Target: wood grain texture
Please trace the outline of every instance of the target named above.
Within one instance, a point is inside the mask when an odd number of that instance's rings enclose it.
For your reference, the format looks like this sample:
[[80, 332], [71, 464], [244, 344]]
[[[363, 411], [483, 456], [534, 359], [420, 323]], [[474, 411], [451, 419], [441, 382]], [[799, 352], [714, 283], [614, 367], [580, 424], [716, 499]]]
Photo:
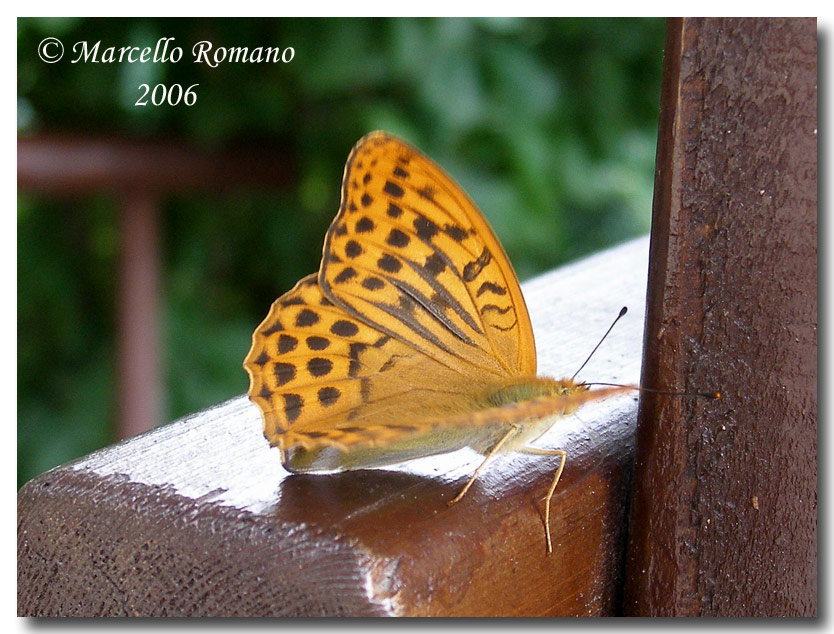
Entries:
[[722, 390], [724, 398], [710, 402], [652, 397], [641, 402], [625, 612], [637, 615], [724, 616], [816, 615], [817, 237], [817, 103], [816, 22], [812, 19], [683, 19], [669, 22], [658, 148], [643, 384], [682, 390]]
[[[621, 601], [627, 503], [637, 395], [624, 395], [584, 407], [577, 416], [561, 419], [537, 444], [567, 449], [569, 460], [553, 502], [554, 555], [546, 556], [541, 504], [556, 465], [549, 457], [518, 455], [497, 458], [458, 505], [447, 506], [478, 462], [476, 454], [467, 451], [410, 462], [395, 469], [359, 471], [327, 476], [287, 474], [262, 436], [259, 412], [243, 396], [53, 470], [25, 484], [18, 496], [18, 612], [23, 615], [224, 615], [228, 616], [307, 615], [612, 615]], [[538, 343], [541, 373], [569, 377], [580, 365], [624, 303], [631, 309], [581, 375], [586, 380], [635, 382], [639, 374], [647, 263], [648, 239], [640, 239], [523, 284]]]

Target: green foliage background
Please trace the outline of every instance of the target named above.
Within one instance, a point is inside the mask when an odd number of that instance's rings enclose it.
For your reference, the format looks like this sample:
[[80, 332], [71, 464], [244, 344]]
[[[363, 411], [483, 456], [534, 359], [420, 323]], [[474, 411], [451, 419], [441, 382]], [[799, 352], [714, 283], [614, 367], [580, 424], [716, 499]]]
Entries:
[[[446, 168], [482, 207], [506, 248], [521, 279], [649, 229], [664, 24], [660, 19], [158, 19], [22, 18], [18, 20], [18, 135], [54, 132], [170, 139], [207, 150], [242, 144], [282, 146], [298, 169], [296, 182], [279, 192], [249, 191], [171, 196], [164, 206], [163, 319], [166, 422], [246, 391], [247, 380], [241, 366], [253, 330], [273, 300], [303, 275], [317, 269], [323, 235], [337, 208], [343, 164], [352, 145], [371, 129], [386, 129], [410, 141]], [[117, 412], [114, 373], [116, 267], [119, 244], [117, 200], [106, 194], [71, 200], [18, 193], [18, 485], [46, 469], [110, 443]], [[71, 44], [85, 40], [102, 46], [153, 46], [161, 37], [173, 37], [186, 53], [178, 64], [71, 64]], [[191, 63], [190, 48], [203, 39], [217, 46], [293, 46], [296, 56], [290, 64], [224, 64], [216, 68]], [[195, 107], [134, 107], [140, 83], [199, 84]], [[45, 64], [36, 57], [37, 44], [45, 37], [60, 37], [68, 51], [61, 63]]]

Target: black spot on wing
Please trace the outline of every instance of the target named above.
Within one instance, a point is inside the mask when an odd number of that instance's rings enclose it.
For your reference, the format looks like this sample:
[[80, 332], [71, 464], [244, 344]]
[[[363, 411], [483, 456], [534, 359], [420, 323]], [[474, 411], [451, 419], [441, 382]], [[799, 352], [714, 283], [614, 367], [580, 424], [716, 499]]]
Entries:
[[483, 294], [489, 292], [498, 295], [502, 296], [506, 294], [506, 289], [499, 285], [495, 284], [491, 282], [484, 282], [479, 288], [477, 292], [476, 291], [476, 296], [479, 297]]
[[339, 284], [344, 283], [358, 276], [356, 270], [351, 267], [345, 267], [334, 279], [334, 283]]
[[387, 210], [387, 215], [392, 218], [396, 218], [400, 217], [403, 213], [402, 209], [397, 205], [392, 202], [389, 202]]
[[283, 394], [285, 415], [289, 423], [293, 423], [300, 415], [304, 402], [302, 397], [297, 394]]
[[345, 245], [345, 254], [348, 258], [353, 259], [359, 256], [363, 253], [363, 248], [359, 243], [354, 240], [349, 240]]
[[445, 259], [436, 252], [427, 257], [423, 268], [431, 277], [436, 277], [446, 269]]
[[330, 331], [334, 334], [344, 337], [353, 337], [359, 332], [359, 328], [355, 323], [345, 320], [338, 320], [332, 324]]
[[320, 377], [325, 376], [331, 372], [334, 364], [328, 359], [316, 357], [309, 360], [307, 364], [307, 369], [311, 376], [316, 377]]
[[404, 194], [404, 190], [400, 186], [395, 183], [391, 181], [386, 181], [383, 190], [386, 194], [390, 195], [396, 198], [401, 198]]
[[329, 407], [336, 403], [341, 395], [341, 391], [334, 387], [324, 387], [318, 390], [317, 396], [320, 404], [325, 407]]
[[410, 237], [399, 229], [394, 228], [389, 233], [386, 239], [387, 244], [396, 248], [405, 248], [410, 242]]
[[329, 347], [330, 341], [326, 338], [318, 336], [311, 336], [306, 339], [307, 347], [311, 350], [318, 351], [323, 350]]
[[360, 220], [358, 220], [355, 226], [355, 231], [358, 233], [368, 233], [373, 231], [375, 227], [374, 223], [371, 219], [364, 215]]
[[369, 276], [362, 281], [362, 286], [368, 290], [374, 291], [379, 290], [385, 286], [385, 284], [380, 278], [374, 277]]
[[340, 427], [338, 431], [345, 433], [350, 433], [354, 434], [359, 433], [364, 433], [368, 430], [363, 427]]
[[383, 271], [394, 274], [400, 271], [402, 264], [398, 259], [388, 254], [384, 254], [377, 262], [377, 266]]
[[435, 193], [435, 189], [430, 185], [426, 185], [417, 190], [418, 195], [426, 200], [433, 201]]
[[348, 374], [350, 378], [354, 378], [357, 376], [361, 368], [360, 354], [367, 348], [366, 344], [357, 342], [352, 342], [349, 346], [349, 360], [350, 358]]
[[426, 242], [430, 242], [433, 237], [441, 230], [439, 228], [435, 223], [424, 216], [418, 214], [413, 221], [413, 225], [417, 235], [420, 239]]
[[379, 371], [380, 373], [388, 371], [394, 367], [397, 362], [397, 356], [395, 355], [386, 360], [386, 362], [380, 367]]
[[443, 229], [443, 232], [456, 242], [460, 243], [468, 236], [467, 232], [463, 229], [455, 225], [450, 224], [446, 224]]
[[491, 254], [487, 247], [484, 247], [480, 256], [474, 261], [470, 262], [464, 267], [463, 276], [464, 281], [471, 282], [475, 280], [482, 271], [491, 261]]
[[371, 383], [369, 378], [363, 377], [360, 381], [360, 395], [363, 403], [369, 402], [371, 394]]
[[262, 335], [268, 336], [284, 330], [283, 326], [279, 320], [277, 320], [266, 329], [262, 331]]
[[279, 387], [288, 383], [296, 377], [296, 369], [295, 365], [288, 363], [276, 363], [273, 371]]
[[503, 327], [496, 324], [491, 324], [490, 327], [500, 331], [505, 332], [512, 330], [516, 327], [517, 322], [516, 318], [511, 325]]
[[512, 310], [512, 306], [500, 307], [496, 305], [492, 304], [486, 304], [481, 310], [481, 314], [488, 312], [494, 312], [498, 313], [502, 315]]
[[308, 327], [316, 324], [319, 320], [318, 314], [311, 310], [305, 308], [297, 314], [295, 323], [296, 327]]
[[283, 334], [279, 337], [278, 346], [278, 350], [279, 354], [285, 354], [295, 349], [298, 343], [298, 339], [289, 335]]

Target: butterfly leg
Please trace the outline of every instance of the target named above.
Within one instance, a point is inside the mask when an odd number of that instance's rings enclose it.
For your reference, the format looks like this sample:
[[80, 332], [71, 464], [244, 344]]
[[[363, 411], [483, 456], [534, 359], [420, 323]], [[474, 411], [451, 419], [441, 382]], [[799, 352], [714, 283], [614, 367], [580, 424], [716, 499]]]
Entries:
[[566, 461], [566, 451], [559, 449], [545, 449], [530, 446], [519, 449], [520, 452], [538, 455], [557, 456], [561, 458], [560, 463], [545, 499], [545, 515], [544, 520], [548, 554], [552, 554], [552, 545], [550, 529], [550, 512], [551, 500], [564, 468]]
[[519, 427], [516, 425], [512, 425], [505, 435], [494, 445], [486, 455], [484, 459], [475, 471], [458, 495], [448, 503], [451, 506], [461, 499], [469, 489], [483, 468], [493, 455], [495, 455], [506, 442], [510, 438], [518, 431]]

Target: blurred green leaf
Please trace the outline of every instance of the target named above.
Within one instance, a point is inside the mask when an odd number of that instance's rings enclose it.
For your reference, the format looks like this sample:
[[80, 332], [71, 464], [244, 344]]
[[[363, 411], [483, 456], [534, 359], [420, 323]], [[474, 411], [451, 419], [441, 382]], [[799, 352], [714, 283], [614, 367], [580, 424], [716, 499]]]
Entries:
[[[244, 392], [248, 384], [241, 366], [252, 332], [276, 297], [318, 267], [324, 233], [338, 206], [343, 165], [351, 146], [372, 129], [387, 129], [416, 145], [456, 177], [488, 216], [522, 279], [649, 229], [664, 23], [655, 19], [410, 19], [19, 18], [18, 23], [18, 134], [57, 132], [120, 138], [163, 138], [208, 152], [227, 147], [281, 147], [296, 169], [297, 179], [283, 190], [180, 193], [163, 200], [162, 325], [166, 421]], [[120, 237], [118, 200], [106, 193], [67, 201], [21, 192], [18, 198], [18, 431], [20, 484], [43, 470], [86, 453], [110, 441], [118, 409], [114, 381], [116, 273]], [[184, 49], [183, 60], [175, 64], [71, 64], [72, 43], [101, 41], [101, 46], [152, 46], [163, 36]], [[297, 54], [290, 64], [222, 64], [216, 68], [191, 62], [191, 47], [203, 39], [217, 46], [292, 46]], [[140, 83], [199, 84], [196, 106], [135, 108]], [[37, 58], [37, 44], [45, 37], [60, 37], [68, 54], [59, 64], [45, 64]]]

